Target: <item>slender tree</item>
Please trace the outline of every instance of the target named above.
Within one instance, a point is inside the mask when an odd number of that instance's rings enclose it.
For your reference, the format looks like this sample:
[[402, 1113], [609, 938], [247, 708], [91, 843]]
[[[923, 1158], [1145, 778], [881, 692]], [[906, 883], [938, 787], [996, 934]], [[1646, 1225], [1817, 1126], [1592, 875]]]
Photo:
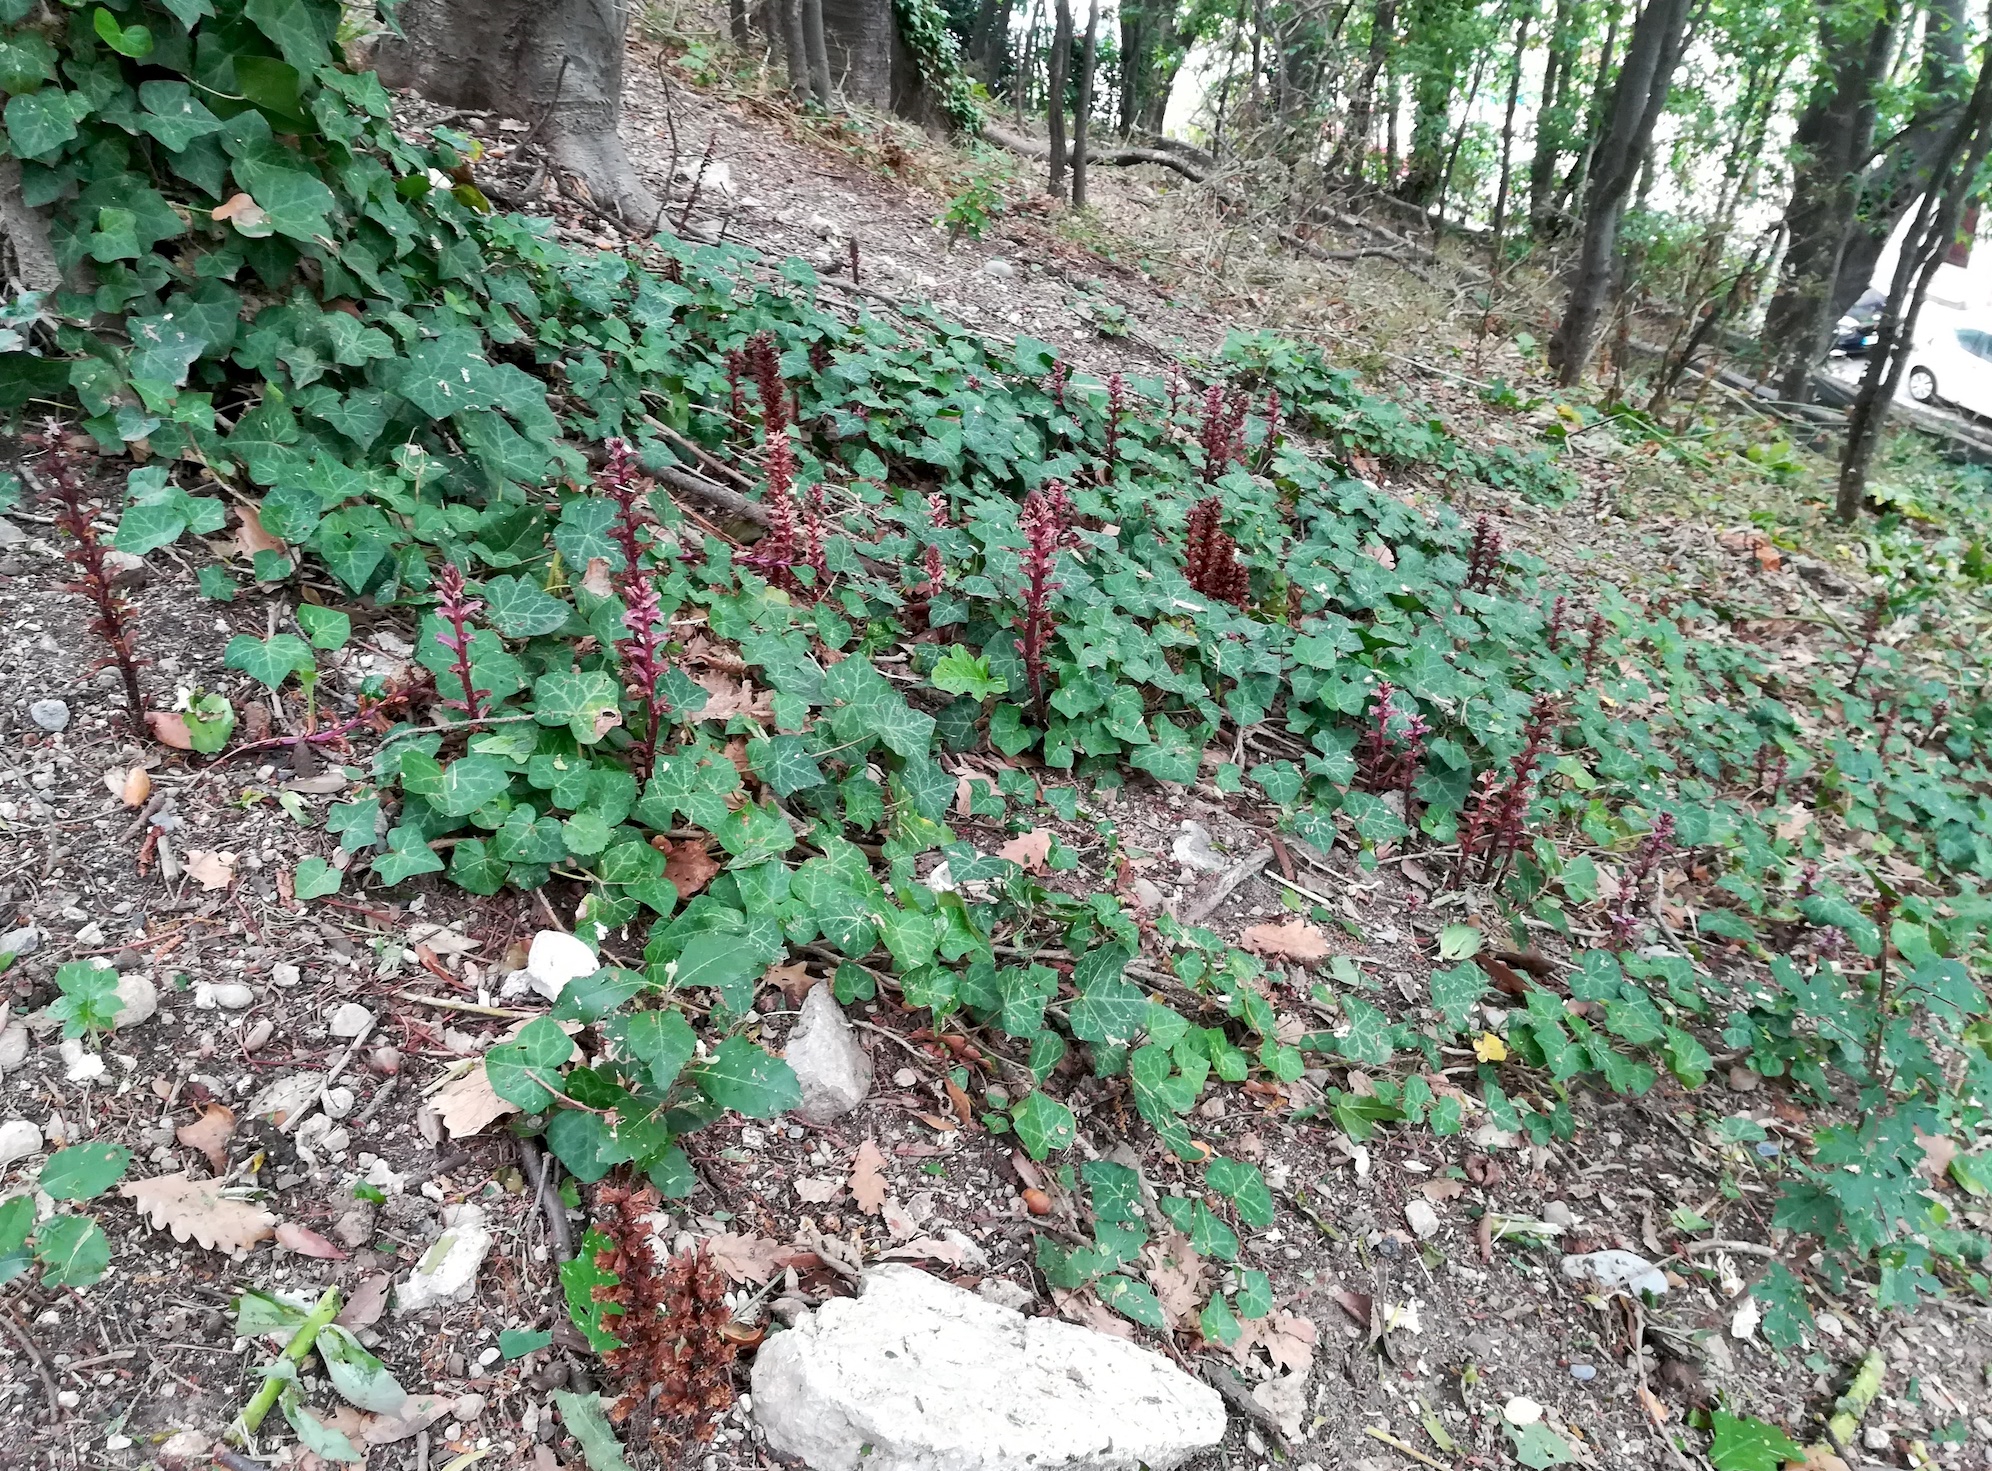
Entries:
[[816, 102], [827, 110], [832, 104], [833, 95], [830, 64], [826, 41], [822, 0], [799, 0], [804, 43], [806, 50], [810, 91]]
[[1849, 418], [1848, 438], [1841, 462], [1835, 509], [1840, 520], [1850, 523], [1857, 517], [1866, 498], [1868, 472], [1888, 407], [1898, 392], [1928, 289], [1957, 239], [1967, 201], [1978, 186], [1988, 152], [1992, 152], [1992, 47], [1988, 47], [1970, 96], [1930, 161], [1926, 188], [1902, 242], [1862, 386]]
[[1330, 173], [1359, 178], [1363, 175], [1369, 154], [1378, 87], [1395, 42], [1396, 0], [1376, 0], [1371, 13], [1366, 61], [1353, 90], [1345, 127], [1329, 166]]
[[1099, 0], [1089, 0], [1088, 19], [1083, 48], [1073, 132], [1072, 183], [1072, 205], [1076, 210], [1087, 207], [1087, 149], [1096, 73]]
[[1072, 19], [1069, 0], [1055, 0], [1055, 21], [1051, 49], [1047, 106], [1048, 113], [1049, 169], [1047, 192], [1055, 197], [1064, 198], [1067, 156], [1066, 121], [1065, 109], [1068, 71], [1072, 46]]
[[1562, 322], [1550, 341], [1548, 355], [1562, 385], [1573, 386], [1581, 379], [1592, 352], [1599, 327], [1616, 283], [1619, 224], [1670, 89], [1673, 75], [1684, 48], [1693, 0], [1648, 0], [1632, 30], [1612, 99], [1609, 127], [1597, 147], [1590, 186], [1585, 197], [1583, 240], [1568, 277], [1569, 292]]

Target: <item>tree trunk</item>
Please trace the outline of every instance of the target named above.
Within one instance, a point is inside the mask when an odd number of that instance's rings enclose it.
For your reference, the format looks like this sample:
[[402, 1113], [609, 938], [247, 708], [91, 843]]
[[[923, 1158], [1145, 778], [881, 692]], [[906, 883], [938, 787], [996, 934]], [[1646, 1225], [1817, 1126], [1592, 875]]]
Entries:
[[804, 45], [806, 49], [810, 90], [816, 102], [827, 110], [832, 104], [832, 76], [825, 36], [825, 23], [822, 0], [799, 0]]
[[1396, 0], [1376, 0], [1372, 15], [1367, 58], [1351, 98], [1346, 126], [1328, 166], [1329, 174], [1355, 178], [1363, 174], [1370, 147], [1370, 136], [1373, 130], [1377, 86], [1392, 48], [1396, 22]]
[[897, 114], [928, 125], [932, 120], [931, 100], [925, 93], [916, 62], [899, 38], [890, 0], [812, 0], [820, 9], [830, 82], [846, 103]]
[[440, 105], [499, 112], [514, 117], [544, 121], [538, 134], [553, 170], [568, 188], [584, 194], [595, 206], [633, 226], [647, 227], [659, 216], [660, 201], [637, 176], [618, 135], [627, 8], [611, 0], [486, 0], [474, 5], [461, 0], [404, 0], [398, 13], [403, 35], [383, 37], [375, 63], [386, 85], [413, 88]]
[[980, 0], [964, 51], [967, 64], [982, 81], [993, 97], [1001, 95], [1009, 56], [1009, 35], [1013, 0]]
[[730, 37], [734, 44], [744, 50], [753, 46], [753, 40], [749, 20], [747, 0], [728, 0], [728, 14]]
[[1609, 127], [1596, 151], [1584, 212], [1585, 224], [1582, 246], [1569, 275], [1569, 294], [1563, 320], [1549, 342], [1548, 355], [1563, 387], [1579, 382], [1591, 355], [1602, 316], [1613, 292], [1620, 220], [1668, 94], [1685, 40], [1692, 0], [1648, 0], [1633, 29], [1612, 99]]
[[1965, 18], [1963, 0], [1931, 0], [1924, 27], [1919, 93], [1922, 99], [1908, 125], [1893, 140], [1880, 160], [1869, 170], [1825, 313], [1829, 322], [1842, 314], [1869, 286], [1888, 239], [1924, 190], [1930, 163], [1962, 105], [1970, 77], [1964, 63]]
[[1501, 135], [1497, 189], [1491, 224], [1495, 281], [1499, 280], [1511, 180], [1513, 144], [1524, 62], [1533, 12], [1525, 9], [1517, 26]]
[[803, 0], [771, 0], [779, 9], [782, 26], [782, 43], [792, 94], [797, 102], [807, 102], [811, 93], [807, 48], [802, 15]]
[[1084, 209], [1087, 205], [1087, 147], [1096, 71], [1099, 0], [1090, 0], [1087, 27], [1083, 49], [1073, 133], [1072, 182], [1072, 204], [1075, 209]]
[[1529, 217], [1538, 230], [1545, 219], [1558, 165], [1569, 134], [1567, 99], [1576, 62], [1573, 40], [1572, 0], [1558, 0], [1545, 67], [1542, 101], [1536, 116], [1535, 141], [1529, 172]]
[[1400, 193], [1403, 198], [1422, 207], [1430, 204], [1441, 191], [1450, 131], [1451, 109], [1456, 93], [1462, 59], [1458, 33], [1463, 22], [1456, 6], [1445, 0], [1415, 0], [1407, 20], [1405, 58], [1410, 67], [1413, 116], [1410, 157]]
[[1609, 22], [1602, 46], [1577, 158], [1561, 186], [1551, 207], [1551, 213], [1560, 213], [1571, 201], [1583, 198], [1588, 181], [1592, 162], [1605, 122], [1612, 90], [1613, 74], [1612, 70], [1621, 18], [1618, 0], [1606, 0], [1611, 8]]
[[1055, 20], [1051, 51], [1047, 102], [1049, 158], [1048, 194], [1063, 199], [1067, 156], [1065, 107], [1067, 78], [1072, 40], [1072, 22], [1069, 0], [1055, 0]]
[[1825, 349], [1833, 318], [1828, 309], [1858, 204], [1857, 175], [1871, 157], [1877, 90], [1885, 75], [1899, 9], [1898, 0], [1890, 0], [1865, 29], [1835, 26], [1836, 9], [1821, 19], [1822, 72], [1794, 131], [1793, 144], [1799, 159], [1783, 221], [1790, 241], [1760, 340], [1779, 396], [1791, 401], [1808, 401], [1812, 368]]
[[1888, 296], [1859, 396], [1849, 417], [1848, 441], [1842, 460], [1836, 498], [1836, 513], [1843, 522], [1853, 522], [1866, 498], [1867, 475], [1889, 404], [1899, 389], [1927, 290], [1956, 240], [1964, 208], [1992, 145], [1992, 51], [1987, 52], [1968, 102], [1932, 158], [1918, 212], [1901, 245]]

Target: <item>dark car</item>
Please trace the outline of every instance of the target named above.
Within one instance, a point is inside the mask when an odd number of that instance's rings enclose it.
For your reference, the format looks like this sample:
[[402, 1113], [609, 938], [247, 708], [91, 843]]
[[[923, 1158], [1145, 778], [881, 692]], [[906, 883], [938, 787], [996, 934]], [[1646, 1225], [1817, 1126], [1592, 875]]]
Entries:
[[1864, 357], [1874, 344], [1878, 323], [1886, 302], [1885, 294], [1870, 287], [1836, 323], [1831, 351], [1832, 355], [1850, 357]]

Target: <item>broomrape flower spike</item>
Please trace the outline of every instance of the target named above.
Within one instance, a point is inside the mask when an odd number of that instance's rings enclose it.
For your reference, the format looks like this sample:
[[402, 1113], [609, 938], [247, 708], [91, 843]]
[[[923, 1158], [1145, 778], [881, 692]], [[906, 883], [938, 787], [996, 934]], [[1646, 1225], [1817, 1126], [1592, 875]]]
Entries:
[[1501, 569], [1503, 544], [1499, 531], [1486, 516], [1482, 515], [1476, 521], [1473, 538], [1469, 552], [1467, 573], [1464, 585], [1464, 591], [1487, 593], [1493, 589]]
[[755, 381], [763, 415], [764, 435], [770, 445], [786, 428], [788, 403], [779, 363], [779, 354], [770, 331], [762, 330], [750, 337], [744, 351], [746, 364]]
[[144, 702], [138, 679], [131, 605], [117, 589], [91, 518], [92, 499], [74, 454], [64, 440], [58, 422], [50, 418], [41, 434], [23, 437], [43, 447], [47, 453], [38, 470], [46, 480], [46, 495], [55, 502], [53, 521], [72, 543], [63, 555], [78, 569], [78, 577], [64, 585], [66, 590], [86, 597], [96, 611], [87, 628], [107, 645], [108, 655], [91, 666], [89, 674], [110, 666], [119, 669], [126, 696], [130, 723], [134, 734], [145, 735]]
[[[1034, 490], [1026, 498], [1018, 520], [1026, 542], [1022, 559], [1025, 578], [1022, 601], [1023, 613], [1016, 623], [1022, 636], [1014, 644], [1023, 662], [1038, 723], [1048, 725], [1045, 653], [1054, 627], [1049, 598], [1060, 585], [1051, 576], [1064, 531], [1047, 495]], [[1062, 494], [1063, 487], [1054, 482], [1052, 487]]]
[[1121, 373], [1115, 372], [1108, 380], [1105, 463], [1104, 479], [1110, 481], [1119, 462], [1120, 424], [1125, 411], [1125, 384]]
[[1482, 883], [1499, 882], [1526, 836], [1526, 823], [1543, 753], [1551, 743], [1556, 727], [1556, 707], [1547, 695], [1539, 695], [1524, 731], [1524, 745], [1512, 760], [1506, 782], [1496, 787], [1489, 778], [1470, 819], [1471, 840], [1463, 833], [1460, 855], [1460, 873], [1464, 873], [1473, 855], [1473, 844], [1485, 840], [1479, 878]]
[[1250, 572], [1237, 558], [1235, 541], [1221, 529], [1222, 505], [1220, 498], [1212, 496], [1199, 501], [1192, 509], [1185, 530], [1185, 575], [1192, 589], [1207, 597], [1231, 603], [1242, 608], [1250, 603]]
[[1607, 912], [1612, 948], [1622, 950], [1631, 942], [1635, 925], [1633, 909], [1660, 858], [1672, 849], [1676, 820], [1672, 812], [1661, 812], [1656, 817], [1641, 847], [1621, 892], [1619, 907]]
[[436, 632], [434, 640], [453, 654], [452, 671], [463, 690], [463, 698], [444, 697], [440, 702], [446, 709], [460, 710], [471, 721], [481, 719], [485, 712], [483, 703], [492, 692], [476, 687], [470, 653], [474, 632], [468, 621], [484, 608], [483, 601], [467, 597], [463, 574], [455, 564], [445, 561], [434, 578], [437, 594], [435, 613], [448, 626]]
[[[761, 571], [771, 583], [794, 595], [803, 591], [793, 569], [797, 564], [816, 566], [809, 558], [812, 552], [802, 531], [792, 490], [796, 464], [786, 433], [778, 431], [769, 438], [765, 459], [767, 483], [762, 500], [770, 518], [768, 530], [753, 552], [736, 557], [735, 561]], [[811, 534], [816, 538], [815, 557], [822, 560], [820, 519]]]

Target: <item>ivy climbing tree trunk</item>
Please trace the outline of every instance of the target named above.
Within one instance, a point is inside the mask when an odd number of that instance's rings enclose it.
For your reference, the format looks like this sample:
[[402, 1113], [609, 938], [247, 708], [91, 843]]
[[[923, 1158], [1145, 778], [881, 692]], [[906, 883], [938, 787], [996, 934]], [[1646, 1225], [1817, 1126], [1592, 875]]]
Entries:
[[443, 106], [493, 111], [537, 123], [539, 140], [563, 186], [632, 226], [647, 227], [660, 215], [659, 199], [638, 177], [618, 136], [628, 7], [611, 0], [404, 0], [397, 14], [403, 35], [383, 37], [376, 60], [382, 79], [391, 86], [410, 87]]

